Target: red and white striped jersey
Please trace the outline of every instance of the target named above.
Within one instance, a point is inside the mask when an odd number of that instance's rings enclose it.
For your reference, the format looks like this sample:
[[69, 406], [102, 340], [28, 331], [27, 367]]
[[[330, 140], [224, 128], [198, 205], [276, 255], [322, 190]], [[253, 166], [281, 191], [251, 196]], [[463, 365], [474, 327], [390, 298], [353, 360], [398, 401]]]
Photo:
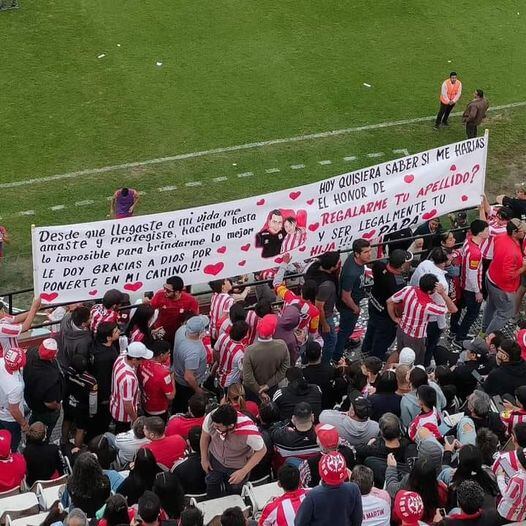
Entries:
[[489, 237], [482, 243], [481, 248], [483, 258], [489, 260], [493, 259], [494, 247], [494, 240], [496, 236], [501, 235], [506, 233], [506, 226], [507, 222], [502, 222], [496, 215], [496, 211], [492, 207], [490, 214], [488, 218], [489, 232]]
[[508, 433], [510, 433], [517, 424], [522, 423], [526, 423], [526, 410], [520, 410], [514, 411], [503, 411], [501, 414], [501, 418], [502, 422], [506, 425]]
[[143, 332], [137, 327], [135, 327], [130, 334], [130, 342], [128, 343], [137, 342], [143, 342], [145, 338], [145, 336]]
[[301, 488], [294, 491], [288, 492], [278, 497], [276, 497], [268, 504], [264, 508], [258, 522], [258, 526], [294, 526], [294, 521], [299, 508], [305, 497], [306, 493], [305, 489]]
[[15, 323], [15, 318], [11, 316], [5, 316], [0, 319], [0, 357], [4, 355], [7, 351], [13, 347], [18, 347], [18, 337], [22, 331], [22, 324]]
[[497, 480], [502, 496], [497, 508], [499, 515], [510, 522], [520, 522], [526, 520], [526, 471], [522, 470], [511, 477], [507, 484], [504, 476], [498, 476]]
[[[252, 344], [255, 340], [256, 336], [257, 326], [259, 319], [257, 315], [254, 310], [248, 310], [246, 316], [246, 322], [249, 326], [249, 330], [247, 334], [241, 342], [245, 347]], [[232, 322], [228, 316], [227, 316], [220, 320], [220, 323], [218, 332], [220, 336], [223, 333], [229, 334], [232, 326]]]
[[292, 250], [300, 246], [305, 243], [306, 237], [306, 231], [302, 228], [297, 228], [293, 234], [286, 234], [282, 242], [281, 249], [281, 253], [287, 252]]
[[462, 249], [462, 260], [460, 285], [462, 289], [476, 293], [480, 293], [482, 285], [482, 255], [481, 246], [473, 242], [472, 238], [467, 238]]
[[[492, 471], [496, 474], [500, 469], [504, 469], [505, 473], [506, 473], [506, 469], [503, 466], [503, 459], [505, 464], [511, 466], [512, 471], [518, 471], [521, 467], [516, 451], [509, 451], [500, 453], [493, 464]], [[507, 481], [509, 478], [509, 474], [506, 474], [506, 479]]]
[[439, 430], [439, 426], [441, 422], [440, 414], [436, 408], [433, 408], [432, 410], [426, 413], [421, 413], [416, 416], [411, 423], [408, 430], [408, 434], [411, 440], [414, 441], [418, 430], [424, 427], [428, 428], [433, 434], [437, 440], [441, 440], [442, 436]]
[[119, 312], [114, 310], [110, 310], [106, 308], [101, 304], [97, 304], [92, 307], [91, 311], [91, 315], [90, 328], [93, 333], [96, 334], [98, 327], [100, 323], [105, 322], [117, 323], [119, 318]]
[[229, 334], [222, 332], [219, 336], [214, 346], [214, 350], [218, 353], [218, 378], [219, 384], [223, 389], [234, 383], [240, 383], [242, 371], [242, 364], [245, 348], [242, 342], [237, 342], [231, 339]]
[[217, 339], [219, 332], [219, 321], [225, 312], [228, 314], [230, 308], [233, 304], [235, 302], [232, 296], [227, 293], [213, 293], [211, 298], [210, 311], [209, 315], [210, 317], [210, 335], [213, 340]]
[[134, 368], [127, 364], [125, 355], [121, 355], [115, 361], [112, 372], [112, 380], [110, 402], [110, 412], [115, 421], [122, 422], [130, 422], [131, 419], [124, 409], [124, 402], [132, 402], [135, 408], [138, 408], [139, 394], [139, 385], [137, 376]]
[[294, 304], [298, 305], [300, 312], [300, 322], [298, 326], [298, 329], [308, 328], [309, 333], [313, 334], [318, 331], [319, 321], [319, 309], [315, 306], [290, 290], [283, 284], [276, 286], [276, 293], [279, 298], [283, 299], [284, 303], [284, 307]]
[[438, 305], [434, 303], [429, 295], [424, 293], [417, 286], [406, 286], [392, 296], [388, 301], [392, 301], [395, 303], [399, 303], [403, 302], [403, 312], [399, 323], [399, 327], [406, 335], [416, 338], [425, 338], [430, 316], [441, 316], [446, 314], [448, 310], [446, 305]]

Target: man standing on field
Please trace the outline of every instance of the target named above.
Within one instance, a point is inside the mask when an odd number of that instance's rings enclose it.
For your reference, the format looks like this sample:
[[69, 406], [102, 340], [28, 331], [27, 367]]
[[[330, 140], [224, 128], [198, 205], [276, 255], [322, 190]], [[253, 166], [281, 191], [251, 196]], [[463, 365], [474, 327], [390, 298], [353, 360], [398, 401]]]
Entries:
[[448, 126], [448, 118], [455, 105], [461, 97], [462, 89], [462, 84], [457, 77], [457, 73], [453, 71], [450, 74], [449, 78], [445, 80], [442, 84], [440, 98], [440, 108], [436, 118], [434, 128], [437, 129], [441, 126]]

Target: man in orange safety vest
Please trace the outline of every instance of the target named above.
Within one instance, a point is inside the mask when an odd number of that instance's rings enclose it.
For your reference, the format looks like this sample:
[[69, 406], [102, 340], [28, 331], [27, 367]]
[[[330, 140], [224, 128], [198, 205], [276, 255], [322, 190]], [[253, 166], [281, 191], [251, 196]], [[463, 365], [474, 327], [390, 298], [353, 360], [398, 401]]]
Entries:
[[448, 126], [448, 118], [455, 105], [461, 97], [462, 89], [462, 84], [458, 78], [456, 72], [451, 72], [449, 78], [445, 80], [442, 84], [440, 98], [440, 108], [436, 118], [434, 128], [438, 129], [440, 125], [444, 126]]

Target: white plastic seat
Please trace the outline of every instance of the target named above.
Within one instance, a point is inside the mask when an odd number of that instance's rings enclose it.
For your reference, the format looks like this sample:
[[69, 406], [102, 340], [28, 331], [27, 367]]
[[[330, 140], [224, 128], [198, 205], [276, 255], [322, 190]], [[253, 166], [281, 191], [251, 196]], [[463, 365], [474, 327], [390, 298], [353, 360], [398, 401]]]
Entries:
[[5, 492], [0, 492], [0, 499], [11, 496], [16, 495], [21, 493], [21, 488], [20, 486], [16, 486], [16, 487], [9, 490], [3, 491]]
[[39, 503], [36, 494], [32, 493], [25, 493], [3, 498], [0, 501], [0, 524], [5, 524], [8, 513], [12, 519], [17, 519], [21, 517], [29, 516], [39, 512]]
[[204, 526], [208, 525], [214, 518], [221, 515], [228, 508], [238, 506], [244, 513], [249, 507], [245, 503], [241, 496], [237, 495], [231, 495], [225, 497], [199, 502], [192, 500], [193, 505], [201, 510], [204, 516]]
[[252, 505], [253, 517], [256, 519], [268, 503], [275, 497], [281, 496], [284, 492], [277, 482], [267, 484], [258, 486], [254, 486], [250, 482], [244, 486], [242, 496], [248, 497]]
[[60, 496], [62, 491], [65, 486], [64, 484], [57, 486], [51, 486], [44, 489], [39, 483], [37, 486], [36, 493], [39, 504], [42, 510], [49, 510], [54, 503], [58, 500], [60, 500]]
[[7, 519], [6, 526], [39, 526], [46, 518], [49, 512], [43, 512], [41, 513], [16, 519], [11, 519], [10, 515], [7, 515]]
[[33, 483], [29, 491], [36, 493], [39, 484], [43, 489], [48, 488], [54, 486], [61, 486], [66, 483], [68, 479], [68, 475], [66, 474], [54, 479], [42, 480], [38, 480]]

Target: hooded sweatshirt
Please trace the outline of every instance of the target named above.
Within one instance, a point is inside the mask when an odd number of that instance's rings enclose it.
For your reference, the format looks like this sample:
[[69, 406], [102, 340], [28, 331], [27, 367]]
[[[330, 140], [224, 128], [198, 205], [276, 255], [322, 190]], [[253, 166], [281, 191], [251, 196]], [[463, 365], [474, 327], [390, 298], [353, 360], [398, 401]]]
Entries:
[[274, 339], [281, 339], [285, 342], [289, 351], [291, 364], [295, 363], [298, 357], [299, 347], [294, 331], [298, 327], [300, 320], [300, 313], [298, 308], [295, 304], [284, 307], [281, 314], [278, 318], [278, 322], [276, 330], [274, 334]]
[[489, 396], [502, 395], [507, 393], [513, 395], [518, 386], [526, 385], [526, 363], [523, 359], [519, 361], [511, 363], [503, 363], [490, 372], [484, 384], [484, 390]]
[[341, 438], [345, 440], [351, 445], [355, 446], [367, 444], [371, 438], [375, 438], [379, 432], [379, 427], [378, 422], [369, 419], [362, 421], [351, 418], [348, 414], [335, 410], [325, 410], [320, 413], [319, 421], [323, 424], [330, 424], [336, 427]]
[[273, 401], [278, 406], [280, 413], [280, 420], [289, 420], [293, 414], [295, 405], [300, 402], [306, 402], [310, 404], [316, 421], [317, 421], [322, 409], [322, 395], [320, 387], [316, 385], [307, 383], [303, 378], [298, 381], [293, 381], [287, 386], [276, 391], [273, 397]]
[[62, 368], [64, 369], [70, 366], [72, 357], [76, 354], [81, 354], [88, 357], [91, 351], [93, 340], [90, 329], [82, 329], [75, 326], [71, 318], [71, 313], [67, 313], [62, 320], [60, 326], [60, 331], [58, 339], [58, 360]]
[[[400, 406], [401, 410], [401, 420], [404, 426], [408, 427], [416, 416], [420, 413], [421, 409], [419, 405], [415, 389], [407, 394], [403, 395]], [[436, 408], [441, 413], [448, 403], [440, 387], [435, 383], [430, 381], [429, 385], [434, 388], [437, 394], [437, 404]]]

